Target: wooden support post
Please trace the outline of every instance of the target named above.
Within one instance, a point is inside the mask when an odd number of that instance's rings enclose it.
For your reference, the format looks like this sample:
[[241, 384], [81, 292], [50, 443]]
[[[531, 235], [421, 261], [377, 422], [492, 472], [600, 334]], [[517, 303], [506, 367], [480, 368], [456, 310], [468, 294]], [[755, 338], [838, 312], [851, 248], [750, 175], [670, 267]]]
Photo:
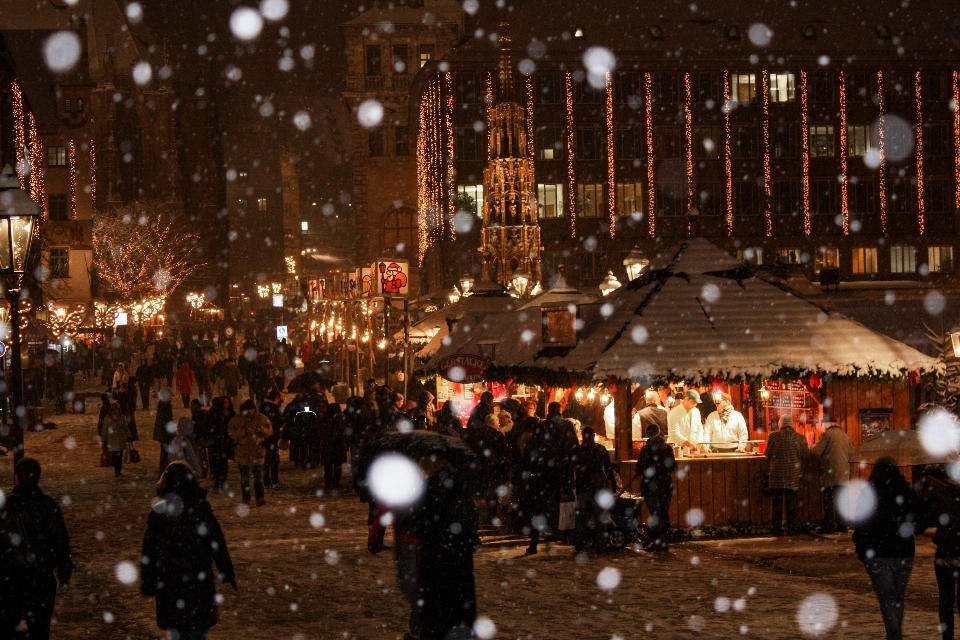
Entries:
[[630, 390], [631, 384], [629, 380], [623, 381], [617, 380], [617, 390], [614, 395], [615, 427], [617, 461], [624, 462], [631, 459], [632, 450], [631, 415], [631, 395]]

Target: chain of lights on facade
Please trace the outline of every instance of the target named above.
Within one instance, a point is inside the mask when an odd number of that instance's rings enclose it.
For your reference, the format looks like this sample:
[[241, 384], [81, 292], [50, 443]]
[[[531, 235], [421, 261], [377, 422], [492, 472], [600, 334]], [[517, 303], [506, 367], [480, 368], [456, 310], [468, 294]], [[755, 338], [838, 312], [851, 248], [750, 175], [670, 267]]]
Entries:
[[419, 132], [417, 141], [418, 193], [418, 258], [421, 265], [426, 251], [442, 234], [443, 219], [441, 202], [443, 189], [441, 176], [442, 168], [442, 131], [439, 118], [440, 90], [439, 80], [435, 79], [429, 82], [420, 105], [419, 122]]
[[881, 233], [887, 234], [887, 223], [886, 219], [887, 209], [886, 186], [885, 132], [885, 99], [883, 71], [877, 71], [878, 87], [879, 122], [878, 129], [879, 173], [879, 205], [881, 225]]
[[842, 226], [844, 235], [849, 235], [849, 188], [848, 163], [847, 104], [845, 72], [839, 71], [839, 108], [840, 148], [839, 152], [841, 173], [840, 177]]
[[454, 220], [456, 210], [457, 194], [454, 163], [454, 130], [453, 126], [454, 100], [452, 73], [448, 71], [444, 75], [445, 108], [444, 116], [446, 140], [447, 198], [447, 220], [448, 236], [451, 241], [456, 239]]
[[14, 120], [14, 140], [16, 164], [16, 171], [21, 184], [21, 189], [26, 186], [25, 148], [26, 140], [23, 99], [21, 90], [16, 80], [11, 81], [11, 88], [12, 108]]
[[763, 146], [763, 178], [764, 200], [765, 236], [772, 237], [773, 233], [771, 167], [770, 138], [769, 76], [768, 70], [763, 70], [761, 74], [763, 119], [762, 124]]
[[723, 84], [724, 140], [725, 182], [726, 202], [726, 223], [728, 236], [732, 236], [734, 229], [733, 197], [731, 119], [730, 113], [731, 109], [730, 78], [729, 70], [725, 70]]
[[[686, 208], [688, 212], [695, 207], [694, 161], [693, 115], [692, 110], [692, 86], [690, 73], [684, 73], [684, 80], [685, 93], [684, 112], [685, 156], [686, 192]], [[692, 232], [692, 220], [688, 220], [688, 233]]]
[[43, 217], [47, 218], [44, 169], [44, 150], [42, 142], [38, 134], [35, 117], [32, 113], [28, 116], [29, 128], [29, 133], [30, 177], [30, 197], [39, 208]]
[[527, 131], [527, 154], [530, 159], [535, 158], [534, 96], [534, 81], [532, 75], [528, 75], [525, 80], [525, 104], [527, 115], [526, 129]]
[[917, 124], [916, 125], [916, 159], [917, 181], [918, 223], [919, 234], [923, 235], [925, 231], [925, 200], [924, 167], [923, 130], [922, 99], [921, 71], [915, 72], [915, 91]]
[[77, 162], [76, 145], [74, 140], [70, 139], [68, 143], [69, 182], [70, 211], [69, 212], [70, 219], [77, 219]]
[[607, 200], [610, 226], [609, 233], [612, 239], [616, 234], [616, 185], [614, 139], [614, 97], [612, 77], [611, 72], [607, 72], [605, 78], [605, 103], [606, 125], [606, 139], [607, 147], [606, 151], [607, 163]]
[[[493, 76], [492, 72], [487, 72], [485, 75], [485, 83], [484, 106], [486, 117], [486, 129], [488, 133], [492, 130], [493, 121], [492, 117], [493, 113], [492, 109], [494, 102], [494, 91]], [[489, 161], [491, 158], [489, 152], [490, 146], [487, 145], [488, 152], [486, 160]]]
[[570, 214], [570, 231], [571, 237], [576, 237], [577, 210], [576, 201], [576, 190], [574, 168], [575, 153], [574, 106], [574, 98], [572, 72], [566, 71], [565, 76], [566, 135], [567, 179], [568, 202]]
[[953, 70], [952, 77], [952, 84], [953, 108], [954, 120], [953, 124], [954, 132], [954, 144], [955, 200], [954, 209], [960, 209], [960, 72]]
[[647, 185], [648, 231], [651, 238], [655, 237], [656, 228], [654, 174], [654, 159], [653, 104], [653, 83], [652, 74], [648, 72], [644, 75], [645, 89], [645, 125], [646, 147], [647, 179]]
[[801, 99], [801, 118], [802, 172], [802, 202], [804, 233], [809, 236], [811, 232], [810, 178], [810, 161], [808, 97], [807, 76], [806, 71], [800, 71]]
[[97, 204], [97, 182], [96, 178], [97, 164], [96, 147], [93, 139], [89, 140], [90, 164], [90, 191], [91, 205], [95, 208]]

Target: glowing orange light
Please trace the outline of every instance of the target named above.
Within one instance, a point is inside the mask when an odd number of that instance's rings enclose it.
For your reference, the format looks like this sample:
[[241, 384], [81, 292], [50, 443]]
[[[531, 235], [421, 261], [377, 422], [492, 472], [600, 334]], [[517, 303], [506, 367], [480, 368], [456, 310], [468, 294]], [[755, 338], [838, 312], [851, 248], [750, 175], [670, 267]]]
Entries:
[[773, 234], [772, 219], [772, 195], [770, 149], [769, 114], [769, 71], [763, 70], [761, 76], [762, 88], [763, 122], [762, 126], [763, 136], [763, 161], [765, 208], [766, 236], [770, 238]]
[[16, 80], [11, 81], [12, 106], [14, 121], [14, 138], [16, 165], [16, 171], [21, 184], [21, 188], [26, 188], [26, 182], [25, 150], [26, 138], [22, 92]]
[[879, 197], [881, 228], [881, 232], [886, 234], [887, 230], [886, 218], [887, 210], [886, 177], [885, 142], [885, 96], [883, 78], [883, 70], [877, 71], [878, 84], [879, 124], [878, 146], [880, 162], [879, 167]]
[[97, 169], [97, 160], [95, 144], [92, 138], [89, 143], [90, 147], [90, 193], [92, 206], [96, 208], [97, 202], [97, 177], [96, 173]]
[[733, 236], [734, 224], [733, 195], [732, 166], [732, 153], [731, 120], [730, 116], [731, 100], [729, 70], [724, 70], [724, 100], [723, 105], [725, 132], [724, 150], [726, 190], [726, 218], [727, 232], [729, 236]]
[[955, 176], [955, 209], [960, 209], [960, 73], [954, 70], [952, 74], [953, 86], [953, 102], [954, 124]]
[[442, 160], [443, 148], [440, 106], [440, 81], [435, 78], [429, 82], [420, 105], [419, 116], [419, 129], [417, 143], [418, 215], [418, 258], [421, 264], [427, 250], [443, 235], [443, 201]]
[[444, 75], [444, 90], [446, 94], [446, 107], [444, 115], [445, 133], [447, 139], [446, 150], [447, 187], [448, 205], [447, 214], [448, 236], [451, 241], [455, 241], [456, 237], [454, 222], [454, 218], [456, 211], [456, 174], [454, 164], [454, 140], [455, 136], [453, 126], [454, 98], [452, 73], [448, 71]]
[[801, 82], [801, 96], [802, 162], [803, 216], [804, 232], [807, 236], [811, 234], [810, 195], [810, 178], [809, 167], [810, 154], [809, 137], [807, 73], [801, 70], [800, 74]]
[[918, 229], [921, 236], [925, 231], [925, 198], [924, 175], [923, 130], [922, 99], [921, 71], [915, 71], [915, 91], [917, 123], [916, 126], [916, 157], [917, 179], [918, 223]]
[[[686, 187], [686, 209], [689, 211], [693, 209], [695, 204], [694, 167], [693, 153], [694, 149], [693, 130], [692, 98], [691, 77], [690, 73], [684, 73], [684, 80], [685, 92], [684, 115], [685, 151]], [[692, 232], [692, 220], [688, 220], [688, 234]]]
[[47, 215], [45, 198], [44, 159], [44, 148], [38, 134], [35, 117], [32, 113], [28, 116], [29, 128], [30, 176], [30, 197], [38, 206], [45, 219]]
[[655, 199], [654, 146], [653, 117], [653, 81], [651, 73], [645, 73], [645, 127], [646, 141], [648, 219], [648, 231], [651, 238], [655, 237], [656, 229]]
[[576, 237], [577, 210], [576, 205], [576, 189], [574, 169], [574, 162], [575, 158], [574, 151], [575, 140], [574, 121], [574, 99], [572, 73], [568, 70], [565, 74], [566, 137], [567, 169], [567, 180], [568, 202], [570, 213], [570, 229], [571, 237]]
[[614, 144], [614, 98], [611, 72], [607, 72], [605, 81], [606, 97], [606, 121], [607, 161], [607, 187], [608, 209], [610, 226], [609, 233], [611, 238], [615, 236], [616, 230], [616, 194]]
[[840, 139], [841, 191], [841, 204], [842, 224], [844, 236], [849, 234], [849, 196], [848, 173], [848, 162], [847, 105], [845, 71], [839, 71], [839, 87], [840, 109], [839, 119]]
[[70, 219], [76, 219], [77, 215], [77, 179], [76, 156], [76, 147], [74, 139], [70, 139], [68, 143], [69, 180], [70, 198]]
[[532, 75], [528, 75], [525, 80], [525, 96], [527, 116], [527, 121], [526, 125], [527, 133], [527, 154], [529, 158], [535, 158], [534, 114], [534, 83]]

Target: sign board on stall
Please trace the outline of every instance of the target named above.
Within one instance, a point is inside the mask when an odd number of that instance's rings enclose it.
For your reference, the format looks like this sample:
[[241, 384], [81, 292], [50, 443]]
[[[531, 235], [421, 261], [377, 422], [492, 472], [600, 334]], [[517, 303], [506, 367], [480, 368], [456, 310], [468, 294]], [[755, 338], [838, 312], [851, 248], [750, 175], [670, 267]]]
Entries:
[[453, 382], [464, 383], [480, 382], [484, 380], [487, 368], [492, 364], [483, 357], [475, 355], [455, 355], [442, 359], [437, 366], [437, 371], [440, 376]]
[[284, 304], [284, 297], [282, 293], [276, 293], [272, 295], [272, 306], [275, 308], [282, 308]]
[[114, 326], [126, 326], [128, 323], [128, 313], [124, 311], [120, 311], [116, 316]]
[[365, 298], [373, 297], [375, 288], [373, 278], [373, 269], [370, 267], [362, 267], [358, 270], [359, 274], [359, 296]]
[[556, 347], [577, 347], [578, 307], [574, 305], [562, 307], [548, 307], [541, 308], [542, 320], [542, 344], [543, 348]]
[[388, 258], [378, 261], [374, 275], [377, 296], [389, 296], [404, 297], [408, 295], [409, 289], [409, 261]]
[[288, 327], [285, 325], [276, 325], [276, 334], [277, 340], [283, 340], [288, 338]]

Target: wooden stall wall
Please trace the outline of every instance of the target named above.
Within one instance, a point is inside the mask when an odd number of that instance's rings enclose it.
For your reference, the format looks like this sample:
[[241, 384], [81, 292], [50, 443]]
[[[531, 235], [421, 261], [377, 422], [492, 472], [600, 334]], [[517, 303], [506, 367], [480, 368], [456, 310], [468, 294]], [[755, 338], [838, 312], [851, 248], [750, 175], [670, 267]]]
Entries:
[[864, 409], [892, 409], [892, 429], [913, 429], [915, 413], [911, 400], [911, 384], [907, 381], [875, 382], [854, 379], [852, 380], [832, 380], [824, 382], [824, 396], [827, 404], [825, 408], [851, 439], [855, 447], [859, 446], [863, 440], [861, 430], [860, 411]]

